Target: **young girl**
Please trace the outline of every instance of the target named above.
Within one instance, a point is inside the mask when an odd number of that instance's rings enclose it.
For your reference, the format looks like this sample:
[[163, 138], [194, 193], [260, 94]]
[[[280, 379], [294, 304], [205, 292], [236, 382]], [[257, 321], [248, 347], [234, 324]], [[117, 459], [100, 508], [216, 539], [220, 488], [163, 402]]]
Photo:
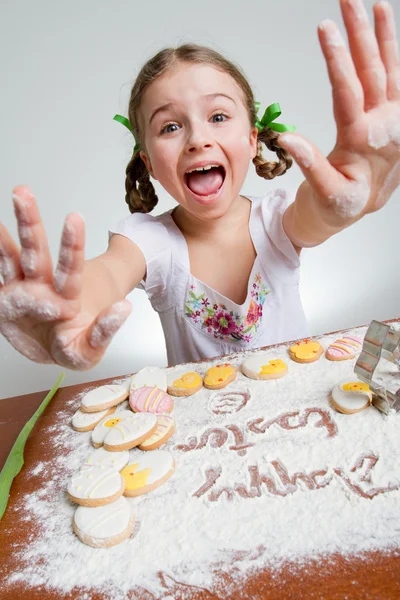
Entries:
[[[84, 222], [78, 214], [67, 215], [63, 231], [59, 259], [54, 275], [44, 230], [32, 192], [24, 186], [15, 187], [13, 195], [21, 245], [19, 250], [4, 226], [0, 226], [0, 270], [3, 280], [0, 292], [0, 331], [18, 351], [36, 362], [59, 364], [72, 369], [88, 369], [100, 362], [108, 344], [132, 310], [125, 296], [138, 286], [145, 290], [164, 327], [169, 365], [304, 337], [308, 333], [298, 291], [300, 248], [315, 246], [384, 205], [400, 181], [400, 69], [392, 8], [385, 1], [374, 5], [375, 38], [361, 0], [340, 0], [350, 47], [349, 54], [334, 22], [323, 21], [318, 30], [331, 81], [338, 140], [327, 159], [309, 141], [290, 131], [279, 133], [268, 115], [260, 121], [251, 89], [241, 71], [213, 50], [193, 45], [163, 50], [144, 65], [133, 88], [129, 106], [129, 125], [135, 137], [135, 150], [126, 172], [126, 201], [132, 214], [111, 230], [108, 251], [94, 259], [84, 262]], [[289, 207], [284, 190], [275, 190], [262, 199], [239, 195], [251, 159], [259, 175], [268, 179], [286, 173], [293, 156], [306, 177]], [[156, 179], [179, 204], [175, 209], [155, 218], [149, 214], [158, 201], [149, 177]], [[262, 158], [262, 142], [277, 155], [276, 163]]]

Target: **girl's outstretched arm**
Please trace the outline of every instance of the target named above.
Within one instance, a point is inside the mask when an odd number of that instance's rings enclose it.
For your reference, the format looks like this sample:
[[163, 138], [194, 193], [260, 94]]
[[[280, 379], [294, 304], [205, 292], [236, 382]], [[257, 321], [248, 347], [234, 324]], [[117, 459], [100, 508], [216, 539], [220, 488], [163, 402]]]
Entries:
[[325, 58], [332, 87], [334, 115], [337, 127], [337, 140], [333, 150], [326, 159], [316, 147], [299, 135], [292, 133], [283, 133], [278, 141], [294, 158], [301, 168], [306, 179], [298, 190], [295, 201], [287, 210], [284, 216], [284, 227], [288, 236], [297, 247], [309, 247], [319, 244], [334, 234], [354, 223], [367, 214], [379, 210], [387, 201], [400, 182], [400, 67], [395, 25], [392, 9], [388, 2], [380, 2], [374, 5], [375, 35], [372, 29], [362, 0], [340, 0], [342, 13], [348, 36], [350, 51], [348, 51], [337, 27], [333, 21], [323, 21], [319, 27], [319, 40]]
[[17, 350], [33, 361], [44, 363], [57, 363], [70, 369], [85, 370], [92, 368], [99, 362], [112, 338], [131, 312], [131, 306], [125, 297], [145, 275], [146, 268], [143, 255], [137, 246], [120, 235], [112, 236], [108, 249], [103, 255], [85, 262], [84, 257], [85, 231], [83, 219], [76, 213], [67, 216], [63, 229], [58, 263], [54, 272], [45, 232], [34, 197], [26, 186], [15, 187], [13, 196], [21, 248], [14, 242], [6, 228], [0, 223], [0, 331]]

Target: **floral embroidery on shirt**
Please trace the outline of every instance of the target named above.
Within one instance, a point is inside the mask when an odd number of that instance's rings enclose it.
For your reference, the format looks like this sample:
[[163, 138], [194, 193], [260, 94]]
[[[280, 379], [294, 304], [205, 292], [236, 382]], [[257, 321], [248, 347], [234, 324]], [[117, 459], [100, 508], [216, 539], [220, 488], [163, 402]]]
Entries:
[[249, 343], [256, 332], [261, 322], [263, 314], [263, 305], [266, 297], [271, 291], [262, 281], [261, 275], [257, 273], [254, 278], [250, 295], [250, 300], [246, 314], [241, 315], [235, 311], [229, 311], [224, 304], [211, 304], [210, 300], [205, 292], [196, 294], [196, 286], [191, 284], [185, 304], [186, 316], [190, 318], [197, 327], [208, 332], [218, 339], [229, 339], [232, 341], [244, 341]]

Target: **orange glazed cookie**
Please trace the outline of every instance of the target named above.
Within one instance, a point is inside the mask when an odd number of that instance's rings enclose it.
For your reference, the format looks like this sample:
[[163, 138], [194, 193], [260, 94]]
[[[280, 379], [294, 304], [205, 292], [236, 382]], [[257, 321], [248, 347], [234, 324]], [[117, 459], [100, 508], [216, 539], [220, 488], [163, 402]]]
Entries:
[[275, 379], [283, 377], [287, 374], [288, 370], [286, 363], [280, 359], [269, 359], [266, 353], [262, 353], [251, 357], [244, 361], [241, 367], [243, 374], [252, 379], [261, 380]]
[[196, 372], [185, 372], [179, 377], [174, 376], [168, 384], [167, 392], [171, 395], [179, 397], [185, 397], [190, 396], [198, 392], [203, 386], [203, 381], [201, 376]]
[[157, 425], [152, 435], [139, 445], [139, 449], [144, 450], [152, 450], [156, 449], [167, 442], [174, 434], [176, 432], [175, 425], [173, 417], [166, 415], [157, 415]]
[[220, 364], [210, 368], [207, 371], [204, 380], [204, 386], [209, 389], [215, 390], [223, 388], [236, 379], [236, 375], [237, 369], [228, 363], [224, 364]]
[[307, 363], [317, 361], [320, 357], [324, 351], [323, 347], [316, 341], [305, 340], [302, 342], [297, 342], [289, 348], [289, 354], [292, 359], [296, 362], [301, 363]]
[[125, 488], [124, 495], [130, 497], [138, 496], [149, 492], [157, 488], [170, 478], [174, 471], [175, 463], [173, 457], [169, 452], [161, 450], [157, 450], [152, 452], [134, 455], [134, 460], [120, 472], [125, 482]]

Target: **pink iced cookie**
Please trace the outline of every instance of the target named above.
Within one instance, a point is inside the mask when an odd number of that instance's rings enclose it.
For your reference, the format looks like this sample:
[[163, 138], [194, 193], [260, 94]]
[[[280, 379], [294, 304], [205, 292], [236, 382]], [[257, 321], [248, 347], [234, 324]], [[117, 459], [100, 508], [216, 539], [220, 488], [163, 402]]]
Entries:
[[357, 338], [349, 336], [344, 336], [336, 340], [329, 346], [326, 352], [326, 358], [333, 361], [338, 361], [350, 359], [354, 358], [361, 350], [361, 341]]
[[156, 387], [146, 387], [148, 386], [130, 390], [129, 404], [133, 411], [138, 412], [169, 413], [173, 410], [174, 404], [172, 398], [165, 392]]

